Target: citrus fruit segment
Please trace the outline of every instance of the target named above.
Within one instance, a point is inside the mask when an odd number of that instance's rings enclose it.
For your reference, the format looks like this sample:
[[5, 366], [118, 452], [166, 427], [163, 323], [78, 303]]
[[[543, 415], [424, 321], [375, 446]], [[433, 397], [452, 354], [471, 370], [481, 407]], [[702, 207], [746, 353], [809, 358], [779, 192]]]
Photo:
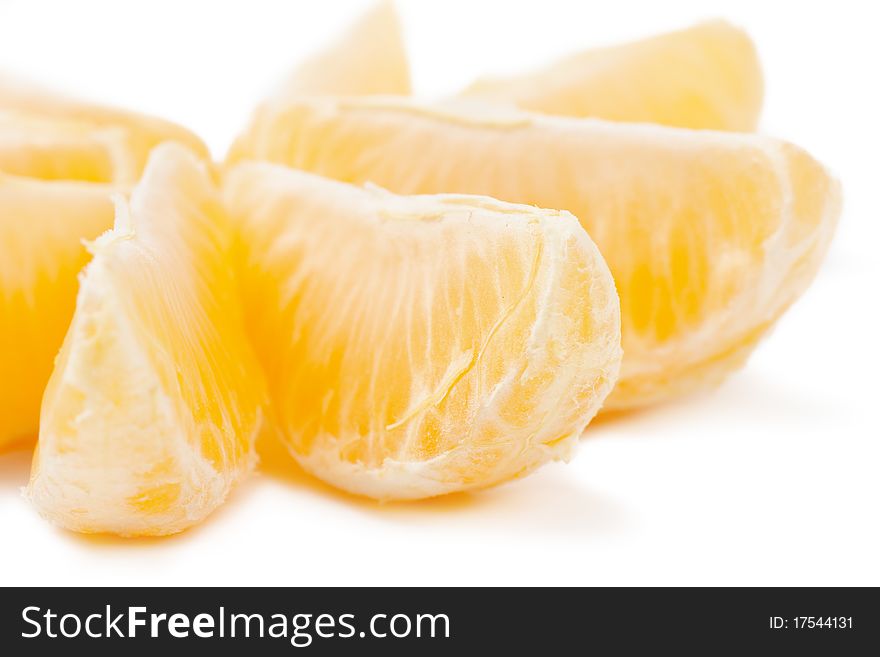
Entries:
[[117, 128], [96, 128], [86, 124], [53, 120], [0, 112], [0, 171], [20, 176], [48, 180], [74, 180], [105, 183], [130, 181], [138, 175], [137, 163], [123, 131]]
[[15, 79], [0, 75], [0, 111], [13, 112], [38, 117], [88, 125], [93, 127], [116, 128], [124, 131], [135, 165], [130, 182], [135, 182], [147, 159], [152, 148], [164, 141], [176, 141], [188, 147], [198, 154], [207, 157], [209, 151], [199, 138], [184, 128], [168, 121], [143, 114], [73, 99], [41, 89]]
[[157, 148], [129, 202], [118, 198], [115, 226], [90, 246], [94, 256], [82, 275], [75, 313], [43, 400], [39, 440], [27, 494], [43, 516], [66, 528], [81, 532], [108, 532], [123, 535], [160, 535], [178, 532], [196, 523], [222, 503], [233, 483], [250, 470], [253, 462], [253, 440], [260, 424], [264, 387], [256, 361], [247, 343], [229, 256], [233, 234], [206, 168], [181, 146], [170, 143]]
[[570, 214], [499, 202], [489, 198], [449, 195], [400, 197], [376, 188], [359, 188], [269, 164], [249, 163], [232, 169], [224, 183], [227, 205], [242, 234], [242, 287], [249, 334], [267, 375], [275, 415], [292, 455], [310, 472], [347, 491], [381, 499], [415, 499], [488, 486], [526, 474], [548, 460], [565, 458], [615, 382], [619, 365], [619, 305], [611, 276], [593, 243]]
[[0, 370], [4, 375], [0, 388], [0, 448], [18, 439], [36, 438], [41, 396], [74, 309], [77, 286], [76, 275], [88, 259], [80, 240], [93, 239], [113, 225], [113, 207], [109, 196], [116, 191], [125, 193], [139, 177], [150, 147], [166, 139], [178, 139], [206, 152], [196, 137], [172, 124], [146, 116], [65, 100], [0, 77], [0, 271], [3, 275], [0, 302]]
[[408, 61], [399, 19], [392, 0], [380, 0], [355, 23], [336, 42], [307, 60], [297, 68], [277, 93], [279, 97], [293, 97], [301, 95], [370, 95], [375, 94], [406, 95], [410, 93], [410, 78]]
[[88, 256], [81, 240], [94, 238], [113, 225], [113, 208], [109, 186], [74, 182], [48, 182], [16, 177], [0, 172], [0, 334], [0, 448], [18, 439], [37, 437], [40, 399], [51, 372], [53, 359], [62, 342], [74, 308], [77, 289], [76, 275], [87, 262]]
[[492, 107], [433, 108], [402, 100], [337, 100], [324, 98], [264, 106], [232, 152], [232, 160], [246, 156], [266, 159], [350, 182], [374, 182], [402, 195], [448, 191], [487, 195], [513, 202], [565, 209], [575, 214], [599, 247], [613, 272], [621, 300], [624, 358], [620, 384], [605, 406], [636, 406], [715, 382], [742, 362], [759, 337], [804, 290], [822, 260], [839, 214], [839, 188], [823, 167], [798, 147], [763, 136], [545, 116], [510, 110], [498, 115]]
[[531, 73], [504, 78], [479, 80], [462, 93], [466, 96], [513, 103], [525, 109], [549, 114], [633, 122], [649, 122], [689, 128], [750, 131], [757, 126], [763, 98], [763, 77], [754, 45], [743, 31], [723, 21], [711, 21], [685, 29], [626, 44], [581, 52]]
[[77, 288], [76, 275], [88, 260], [82, 239], [93, 239], [113, 225], [112, 193], [130, 190], [130, 183], [140, 171], [126, 131], [117, 127], [99, 127], [79, 122], [0, 111], [0, 314], [0, 394], [0, 447], [20, 439], [34, 439], [37, 435], [40, 400], [74, 308]]

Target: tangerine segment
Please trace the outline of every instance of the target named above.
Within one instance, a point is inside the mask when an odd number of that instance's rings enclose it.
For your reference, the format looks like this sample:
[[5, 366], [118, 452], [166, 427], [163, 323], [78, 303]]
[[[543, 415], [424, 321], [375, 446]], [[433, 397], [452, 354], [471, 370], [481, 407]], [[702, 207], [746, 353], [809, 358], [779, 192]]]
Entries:
[[279, 97], [294, 97], [302, 95], [372, 95], [376, 94], [407, 95], [411, 92], [409, 66], [399, 19], [392, 0], [381, 0], [349, 28], [344, 35], [325, 49], [308, 59], [296, 69], [277, 93]]
[[763, 98], [763, 77], [755, 47], [745, 32], [723, 21], [716, 20], [699, 24], [686, 29], [616, 46], [585, 51], [561, 60], [534, 72], [510, 77], [479, 80], [463, 92], [463, 96], [515, 103], [525, 109], [549, 114], [633, 122], [649, 122], [690, 128], [750, 131], [757, 126]]
[[0, 171], [15, 175], [46, 180], [75, 180], [100, 183], [126, 183], [138, 175], [135, 157], [127, 141], [125, 132], [117, 128], [96, 128], [88, 124], [39, 118], [7, 112], [0, 112]]
[[175, 126], [152, 118], [65, 100], [29, 89], [0, 77], [0, 277], [0, 371], [4, 372], [0, 390], [0, 448], [20, 439], [33, 439], [37, 436], [40, 400], [74, 309], [77, 288], [76, 275], [88, 260], [80, 240], [93, 239], [113, 225], [113, 207], [110, 196], [115, 191], [127, 191], [140, 174], [148, 149], [164, 139], [180, 139], [203, 148], [195, 137]]
[[130, 201], [118, 199], [115, 227], [90, 246], [94, 256], [82, 275], [76, 310], [43, 400], [39, 441], [27, 494], [43, 516], [68, 529], [81, 532], [108, 532], [123, 535], [161, 535], [179, 532], [196, 523], [222, 503], [232, 485], [253, 467], [253, 440], [259, 428], [264, 391], [258, 365], [246, 341], [240, 304], [229, 258], [233, 234], [205, 165], [182, 147], [168, 143], [156, 149]]
[[74, 309], [77, 287], [76, 276], [88, 259], [80, 240], [95, 238], [113, 225], [112, 193], [129, 189], [128, 182], [138, 174], [137, 163], [126, 132], [119, 127], [100, 127], [73, 121], [51, 119], [0, 111], [0, 370], [4, 375], [0, 387], [0, 448], [18, 440], [37, 438], [40, 400]]
[[113, 225], [113, 210], [110, 186], [75, 182], [45, 182], [0, 173], [0, 352], [0, 448], [20, 439], [37, 437], [40, 401], [52, 369], [53, 360], [61, 344], [73, 313], [77, 291], [76, 276], [89, 259], [81, 239], [93, 239]]
[[360, 188], [277, 166], [255, 163], [235, 167], [224, 180], [227, 204], [242, 233], [242, 285], [249, 334], [267, 374], [277, 420], [291, 453], [308, 471], [346, 491], [381, 499], [412, 499], [489, 486], [526, 474], [548, 460], [566, 458], [584, 427], [595, 414], [616, 380], [620, 360], [619, 304], [610, 273], [592, 242], [571, 214], [500, 202], [490, 198], [453, 195], [400, 197], [374, 187]]
[[400, 194], [455, 192], [487, 195], [513, 202], [566, 209], [578, 216], [608, 262], [621, 298], [624, 358], [620, 384], [606, 406], [637, 406], [717, 382], [740, 364], [762, 334], [805, 289], [823, 258], [839, 213], [839, 186], [817, 162], [796, 146], [762, 136], [544, 116], [510, 110], [499, 114], [493, 107], [431, 107], [404, 100], [324, 99], [265, 105], [231, 152], [231, 161], [246, 157], [267, 159], [353, 183], [372, 181]]
[[0, 75], [0, 111], [11, 112], [53, 120], [84, 124], [94, 127], [113, 128], [123, 131], [134, 163], [132, 174], [127, 182], [134, 183], [142, 170], [153, 147], [165, 141], [179, 142], [203, 157], [208, 157], [208, 149], [200, 139], [188, 130], [171, 122], [148, 115], [74, 99], [38, 88], [18, 80]]

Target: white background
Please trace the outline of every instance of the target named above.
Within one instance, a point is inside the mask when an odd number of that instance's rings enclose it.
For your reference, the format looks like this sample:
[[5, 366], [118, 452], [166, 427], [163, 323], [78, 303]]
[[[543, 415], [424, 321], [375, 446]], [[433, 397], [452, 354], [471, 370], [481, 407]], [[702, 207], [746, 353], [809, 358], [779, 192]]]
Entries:
[[[418, 92], [434, 96], [454, 91], [479, 73], [523, 70], [575, 49], [643, 36], [720, 15], [746, 27], [756, 41], [764, 63], [768, 90], [762, 131], [793, 140], [827, 163], [843, 180], [846, 210], [830, 254], [815, 284], [758, 349], [747, 368], [715, 392], [590, 427], [572, 464], [547, 466], [533, 477], [486, 492], [417, 503], [380, 505], [345, 497], [298, 473], [292, 465], [254, 476], [206, 523], [176, 538], [143, 540], [77, 537], [46, 525], [19, 497], [31, 459], [26, 450], [0, 455], [0, 584], [226, 584], [283, 585], [368, 584], [585, 584], [880, 585], [880, 465], [878, 293], [880, 266], [880, 130], [878, 18], [871, 2], [720, 1], [613, 2], [404, 0], [400, 3]], [[88, 1], [0, 0], [0, 68], [84, 95], [167, 116], [200, 132], [219, 157], [262, 94], [304, 55], [338, 33], [367, 3], [354, 1]]]

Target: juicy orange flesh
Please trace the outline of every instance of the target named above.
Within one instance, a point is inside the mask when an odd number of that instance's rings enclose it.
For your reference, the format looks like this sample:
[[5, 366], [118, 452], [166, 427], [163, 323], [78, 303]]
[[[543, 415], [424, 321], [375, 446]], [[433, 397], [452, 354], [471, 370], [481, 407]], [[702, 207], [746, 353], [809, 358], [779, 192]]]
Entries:
[[0, 173], [0, 241], [5, 251], [0, 264], [0, 370], [5, 374], [0, 379], [0, 445], [16, 438], [35, 437], [38, 426], [40, 399], [51, 372], [54, 358], [72, 316], [77, 292], [77, 274], [89, 259], [81, 240], [94, 238], [113, 225], [113, 209], [109, 189], [103, 186], [74, 183], [48, 183], [7, 176]]
[[[124, 502], [128, 510], [117, 526], [84, 515], [78, 520], [62, 513], [59, 521], [81, 531], [160, 534], [183, 529], [222, 501], [227, 486], [249, 466], [252, 441], [259, 423], [263, 397], [262, 378], [243, 331], [243, 319], [230, 257], [233, 232], [210, 178], [181, 147], [166, 145], [157, 150], [129, 205], [121, 204], [115, 230], [102, 236], [93, 247], [95, 258], [85, 271], [74, 319], [44, 398], [38, 462], [32, 477], [32, 490], [68, 476], [76, 486], [96, 486], [89, 502], [97, 508], [119, 504], [118, 490], [129, 490]], [[78, 482], [83, 462], [97, 469], [98, 482]], [[133, 530], [127, 522], [146, 516], [158, 516]], [[197, 478], [218, 476], [224, 482], [220, 487]], [[49, 511], [66, 501], [49, 497]], [[51, 480], [41, 481], [41, 468], [51, 470]]]
[[130, 162], [122, 159], [126, 156], [127, 146], [122, 131], [113, 129], [100, 129], [78, 122], [47, 119], [3, 111], [0, 104], [0, 172], [26, 177], [48, 180], [77, 180], [87, 182], [111, 183], [117, 181], [117, 175], [130, 168]]
[[298, 95], [322, 95], [326, 94], [365, 95], [378, 94], [407, 95], [411, 92], [409, 69], [400, 23], [392, 1], [388, 0], [377, 3], [354, 23], [338, 41], [306, 61], [297, 68], [279, 91], [280, 97], [294, 97]]
[[[260, 380], [241, 380], [247, 371], [249, 348], [241, 341], [237, 290], [227, 258], [231, 245], [231, 229], [217, 200], [207, 198], [175, 181], [178, 196], [144, 209], [151, 218], [136, 240], [121, 240], [112, 254], [111, 271], [115, 282], [130, 292], [122, 295], [127, 304], [125, 314], [142, 334], [139, 341], [143, 344], [161, 346], [149, 354], [163, 389], [179, 396], [179, 402], [192, 418], [198, 431], [195, 435], [203, 454], [219, 471], [241, 461], [248, 448], [248, 427], [253, 425]], [[248, 407], [251, 412], [240, 417], [231, 411]], [[190, 177], [192, 186], [201, 184]]]
[[114, 169], [112, 159], [105, 146], [90, 140], [67, 140], [63, 142], [55, 141], [47, 144], [35, 143], [23, 143], [17, 139], [7, 139], [0, 133], [0, 171], [10, 174], [47, 180], [76, 180], [90, 182], [107, 183], [112, 182]]
[[[481, 352], [491, 318], [513, 310], [528, 285], [529, 269], [537, 254], [523, 254], [515, 243], [506, 244], [496, 255], [510, 262], [513, 276], [497, 283], [490, 278], [489, 263], [470, 253], [448, 262], [455, 237], [441, 228], [421, 234], [392, 226], [381, 232], [358, 226], [339, 226], [323, 220], [314, 209], [265, 208], [266, 216], [285, 218], [296, 212], [303, 214], [297, 229], [313, 233], [307, 238], [300, 236], [289, 251], [273, 252], [271, 278], [291, 281], [278, 299], [260, 301], [261, 291], [273, 288], [258, 281], [244, 289], [244, 296], [262, 308], [283, 308], [283, 321], [277, 325], [249, 312], [255, 343], [270, 350], [262, 355], [272, 382], [285, 385], [273, 397], [290, 400], [284, 408], [285, 420], [303, 425], [297, 437], [297, 449], [308, 453], [317, 433], [379, 435], [382, 443], [354, 442], [342, 451], [347, 460], [375, 463], [385, 455], [424, 460], [449, 448], [454, 436], [441, 436], [443, 418], [467, 412], [467, 408], [450, 408], [449, 390], [461, 382]], [[433, 408], [423, 420], [421, 445], [404, 445], [406, 423], [422, 402]], [[426, 364], [421, 390], [411, 390], [407, 380], [394, 374], [407, 371], [415, 361]], [[251, 246], [257, 254], [274, 242], [289, 226], [265, 226], [266, 235]], [[259, 335], [261, 322], [277, 327], [273, 336]], [[273, 346], [283, 344], [285, 334], [294, 338], [280, 355]], [[341, 395], [340, 383], [351, 380], [357, 388]], [[440, 290], [433, 294], [425, 283], [443, 279]], [[526, 322], [535, 312], [531, 307], [521, 314]], [[333, 250], [313, 248], [320, 243], [334, 244]], [[395, 223], [407, 222], [405, 217], [388, 220]], [[461, 308], [460, 316], [452, 315], [455, 308]]]
[[[160, 235], [145, 234], [137, 241], [121, 241], [114, 250], [108, 269], [125, 304], [124, 313], [137, 333], [139, 344], [158, 347], [147, 352], [153, 372], [158, 376], [161, 388], [174, 396], [185, 416], [191, 416], [197, 430], [191, 436], [199, 443], [201, 452], [219, 471], [241, 461], [248, 447], [244, 425], [253, 422], [253, 417], [241, 418], [229, 414], [229, 409], [239, 408], [238, 397], [244, 384], [257, 385], [237, 379], [245, 367], [236, 363], [238, 353], [246, 351], [245, 346], [232, 341], [224, 344], [223, 338], [234, 333], [235, 323], [241, 321], [239, 315], [227, 315], [225, 308], [235, 308], [234, 285], [227, 271], [228, 266], [221, 257], [212, 257], [214, 253], [222, 252], [224, 238], [216, 226], [223, 224], [209, 208], [197, 208], [207, 218], [200, 223], [196, 214], [180, 218], [183, 226], [192, 226], [193, 233], [183, 238], [176, 229]], [[175, 244], [186, 244], [185, 248], [177, 250]], [[186, 252], [191, 249], [195, 257], [191, 259]]]
[[634, 122], [648, 122], [699, 129], [753, 130], [758, 122], [763, 96], [762, 74], [754, 46], [744, 32], [722, 21], [712, 21], [689, 28], [622, 45], [583, 52], [555, 63], [535, 73], [508, 78], [479, 80], [462, 95], [514, 103], [525, 109], [551, 114]]
[[0, 78], [0, 276], [0, 370], [5, 374], [0, 385], [0, 446], [20, 438], [34, 438], [37, 433], [40, 399], [73, 311], [77, 289], [76, 275], [89, 259], [81, 240], [91, 240], [113, 225], [112, 193], [125, 193], [138, 175], [150, 148], [163, 139], [181, 139], [204, 151], [199, 140], [181, 128], [157, 119], [82, 103], [31, 90], [19, 84]]
[[[558, 336], [544, 346], [549, 364], [547, 370], [510, 372], [511, 366], [525, 368], [522, 351], [541, 307], [534, 280], [547, 263], [540, 227], [514, 216], [504, 230], [487, 228], [485, 218], [473, 219], [475, 213], [493, 213], [448, 202], [439, 214], [421, 214], [394, 207], [372, 211], [359, 196], [363, 190], [340, 193], [338, 184], [323, 182], [337, 191], [314, 191], [314, 177], [254, 166], [233, 174], [233, 216], [241, 220], [244, 246], [242, 276], [249, 332], [266, 371], [279, 420], [287, 428], [295, 454], [325, 448], [328, 436], [340, 437], [339, 458], [377, 468], [387, 458], [403, 462], [428, 460], [464, 444], [482, 451], [482, 464], [455, 474], [462, 482], [476, 481], [493, 460], [507, 456], [523, 426], [541, 426], [547, 418], [573, 430], [593, 389], [573, 389], [559, 404], [547, 405], [545, 390], [574, 345], [590, 341], [593, 331], [616, 333], [616, 325], [593, 326], [591, 314], [582, 311], [594, 301], [582, 281], [594, 264], [572, 246], [563, 281], [578, 289], [559, 288], [570, 317], [565, 340]], [[481, 404], [506, 374], [515, 382], [489, 414]], [[496, 226], [504, 225], [504, 216], [495, 216]]]
[[[617, 282], [627, 334], [662, 344], [700, 326], [729, 305], [744, 290], [755, 284], [763, 262], [763, 244], [778, 228], [781, 220], [780, 194], [771, 163], [759, 156], [746, 162], [732, 161], [719, 171], [708, 162], [698, 164], [700, 170], [690, 169], [685, 186], [691, 190], [685, 205], [675, 208], [675, 196], [682, 193], [682, 186], [672, 185], [668, 196], [653, 185], [649, 189], [631, 188], [633, 199], [626, 207], [627, 230], [609, 230], [589, 219], [585, 221], [588, 231], [592, 230], [601, 242]], [[656, 212], [657, 206], [670, 208], [661, 214]]]
[[130, 503], [137, 511], [148, 514], [164, 513], [178, 502], [181, 492], [181, 486], [177, 483], [168, 483], [149, 488], [139, 495], [133, 496], [128, 499]]
[[15, 113], [44, 120], [103, 129], [113, 129], [124, 133], [132, 161], [133, 169], [127, 182], [133, 183], [145, 164], [152, 148], [165, 141], [175, 141], [185, 146], [197, 154], [204, 157], [209, 155], [208, 149], [200, 139], [188, 130], [169, 121], [138, 113], [70, 98], [63, 95], [32, 87], [17, 80], [6, 78], [0, 75], [0, 111]]
[[246, 156], [262, 158], [355, 183], [370, 181], [402, 194], [448, 191], [487, 195], [510, 201], [571, 210], [578, 217], [607, 260], [620, 293], [624, 344], [624, 373], [644, 367], [682, 368], [736, 343], [756, 324], [765, 324], [784, 310], [803, 285], [785, 287], [785, 278], [767, 290], [764, 281], [777, 266], [800, 272], [817, 266], [817, 250], [808, 250], [792, 262], [768, 260], [768, 247], [797, 246], [809, 235], [814, 236], [836, 190], [824, 169], [799, 148], [757, 136], [693, 132], [583, 120], [542, 118], [520, 113], [488, 120], [469, 110], [431, 109], [404, 102], [323, 99], [264, 107], [247, 134], [233, 147], [232, 160]]

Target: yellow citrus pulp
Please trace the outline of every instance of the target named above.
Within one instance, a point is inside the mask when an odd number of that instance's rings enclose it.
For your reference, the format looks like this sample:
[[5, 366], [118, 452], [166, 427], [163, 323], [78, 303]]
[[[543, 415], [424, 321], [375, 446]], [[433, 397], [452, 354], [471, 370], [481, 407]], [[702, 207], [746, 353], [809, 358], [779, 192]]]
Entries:
[[230, 489], [253, 465], [253, 440], [259, 428], [264, 398], [261, 374], [246, 339], [238, 292], [229, 259], [234, 235], [206, 166], [178, 144], [165, 144], [154, 150], [143, 178], [128, 201], [118, 197], [115, 226], [90, 246], [94, 256], [82, 275], [74, 316], [43, 399], [39, 440], [27, 494], [42, 515], [60, 526], [82, 532], [109, 532], [125, 535], [160, 535], [178, 532], [196, 523], [222, 503]]
[[0, 373], [0, 448], [19, 440], [36, 438], [41, 396], [73, 312], [77, 287], [76, 275], [89, 259], [81, 241], [93, 239], [113, 225], [111, 194], [127, 192], [140, 175], [147, 148], [164, 139], [180, 139], [206, 152], [200, 141], [183, 129], [158, 119], [66, 99], [0, 79]]
[[113, 207], [108, 186], [67, 181], [47, 182], [11, 176], [0, 172], [0, 336], [0, 448], [16, 440], [36, 437], [41, 396], [51, 373], [53, 359], [61, 344], [74, 307], [77, 287], [77, 274], [88, 259], [82, 239], [93, 239], [112, 225]]
[[314, 98], [263, 105], [229, 155], [232, 162], [247, 158], [264, 159], [354, 183], [373, 182], [400, 194], [455, 192], [486, 195], [507, 201], [568, 210], [578, 217], [607, 260], [620, 294], [624, 356], [620, 383], [605, 406], [621, 408], [641, 405], [715, 383], [742, 363], [759, 338], [805, 289], [824, 256], [840, 210], [838, 185], [814, 159], [795, 146], [763, 136], [545, 116], [491, 107], [431, 107], [404, 100]]
[[409, 68], [400, 22], [393, 3], [389, 0], [384, 0], [377, 3], [342, 35], [338, 40], [300, 65], [277, 92], [280, 98], [304, 95], [370, 95], [374, 94], [407, 95], [411, 92]]
[[619, 304], [609, 271], [590, 239], [570, 214], [499, 202], [490, 198], [453, 195], [400, 197], [373, 187], [363, 189], [277, 166], [255, 163], [235, 167], [225, 178], [224, 195], [231, 215], [241, 231], [242, 288], [248, 331], [268, 378], [275, 419], [291, 452], [308, 471], [347, 491], [382, 499], [412, 499], [489, 486], [525, 474], [548, 460], [565, 458], [615, 382], [620, 361]]
[[479, 80], [463, 92], [462, 96], [513, 103], [524, 109], [549, 114], [633, 122], [650, 122], [687, 128], [748, 131], [756, 128], [763, 98], [763, 77], [754, 45], [743, 31], [725, 22], [716, 20], [630, 43], [578, 53], [534, 72], [505, 78]]
[[35, 87], [7, 77], [0, 75], [0, 112], [15, 112], [22, 115], [98, 128], [113, 128], [124, 134], [127, 146], [134, 164], [132, 172], [135, 176], [128, 182], [135, 182], [153, 147], [164, 141], [176, 141], [188, 147], [200, 156], [207, 157], [208, 151], [202, 141], [188, 130], [171, 122], [148, 115], [71, 98]]
[[73, 180], [85, 182], [126, 184], [136, 179], [139, 172], [123, 131], [115, 128], [100, 128], [80, 123], [41, 118], [0, 111], [0, 172], [43, 180]]
[[759, 340], [808, 286], [830, 243], [840, 210], [840, 186], [816, 160], [793, 144], [754, 134], [763, 98], [762, 74], [753, 43], [740, 29], [719, 20], [623, 45], [582, 52], [522, 76], [479, 80], [447, 104], [410, 101], [410, 74], [400, 23], [391, 1], [379, 2], [339, 40], [304, 63], [256, 113], [218, 175], [202, 142], [188, 130], [162, 119], [67, 98], [0, 78], [0, 448], [40, 433], [26, 495], [44, 517], [68, 530], [129, 536], [175, 534], [197, 523], [217, 508], [255, 464], [255, 441], [264, 419], [306, 471], [348, 492], [385, 500], [419, 498], [483, 488], [526, 475], [548, 461], [566, 458], [598, 410], [634, 408], [716, 384], [744, 362]]

